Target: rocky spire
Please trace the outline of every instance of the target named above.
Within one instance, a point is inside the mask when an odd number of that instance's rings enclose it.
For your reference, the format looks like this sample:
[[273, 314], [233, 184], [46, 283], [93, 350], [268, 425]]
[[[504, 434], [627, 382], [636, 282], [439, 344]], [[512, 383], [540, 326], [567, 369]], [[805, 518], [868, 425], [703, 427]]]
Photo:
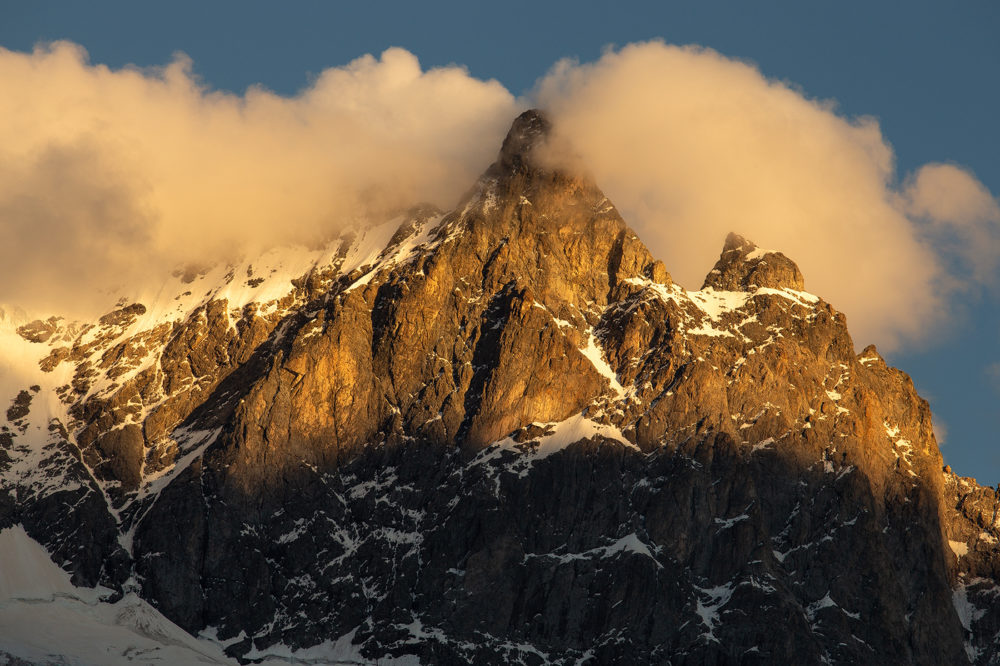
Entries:
[[720, 258], [706, 277], [702, 289], [711, 287], [717, 290], [738, 291], [751, 291], [757, 288], [789, 288], [804, 291], [804, 279], [797, 265], [782, 253], [760, 249], [754, 243], [735, 233], [730, 233], [727, 237]]
[[536, 109], [532, 109], [524, 112], [516, 118], [503, 142], [497, 164], [501, 168], [519, 171], [533, 165], [531, 159], [535, 150], [548, 137], [552, 127], [551, 123], [544, 113]]

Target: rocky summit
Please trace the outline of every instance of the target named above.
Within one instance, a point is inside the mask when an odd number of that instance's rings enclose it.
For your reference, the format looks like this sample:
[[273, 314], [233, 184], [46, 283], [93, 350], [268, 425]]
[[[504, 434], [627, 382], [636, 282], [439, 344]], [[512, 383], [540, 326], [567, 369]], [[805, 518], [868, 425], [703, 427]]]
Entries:
[[[516, 119], [497, 158], [452, 212], [420, 206], [389, 222], [356, 228], [322, 249], [284, 248], [233, 266], [178, 271], [161, 291], [86, 323], [4, 320], [0, 340], [9, 371], [0, 382], [7, 412], [0, 436], [0, 528], [23, 529], [82, 588], [104, 589], [104, 605], [131, 599], [241, 663], [294, 658], [298, 663], [499, 664], [983, 664], [1000, 663], [1000, 496], [943, 468], [928, 408], [904, 373], [888, 366], [872, 346], [857, 354], [843, 315], [806, 289], [794, 261], [731, 234], [699, 292], [677, 286], [592, 180], [540, 160], [550, 122], [533, 110]], [[0, 630], [0, 654], [18, 655], [17, 640]]]

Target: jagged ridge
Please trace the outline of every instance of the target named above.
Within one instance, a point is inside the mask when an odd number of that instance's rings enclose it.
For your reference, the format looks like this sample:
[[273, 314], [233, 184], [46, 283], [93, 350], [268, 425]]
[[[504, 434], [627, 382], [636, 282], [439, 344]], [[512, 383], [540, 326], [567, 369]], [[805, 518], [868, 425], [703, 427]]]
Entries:
[[[592, 181], [539, 164], [533, 154], [548, 135], [545, 116], [531, 111], [516, 120], [497, 160], [452, 213], [420, 209], [362, 238], [345, 237], [313, 261], [314, 269], [285, 289], [254, 284], [249, 266], [239, 295], [227, 287], [183, 302], [173, 319], [131, 303], [87, 329], [43, 321], [20, 329], [22, 344], [46, 349], [41, 368], [66, 383], [46, 454], [28, 434], [44, 425], [22, 397], [4, 434], [6, 493], [0, 520], [23, 523], [73, 568], [79, 582], [134, 587], [173, 620], [194, 633], [210, 626], [233, 655], [262, 656], [274, 643], [300, 647], [348, 635], [370, 656], [417, 654], [435, 663], [596, 660], [625, 663], [671, 659], [679, 663], [753, 662], [957, 663], [968, 654], [988, 664], [993, 627], [957, 613], [951, 590], [957, 563], [942, 530], [955, 530], [927, 408], [903, 373], [887, 367], [872, 347], [856, 356], [842, 314], [807, 292], [796, 264], [732, 234], [702, 290], [689, 293], [671, 280]], [[100, 527], [99, 536], [79, 550], [80, 535], [65, 528], [71, 521]], [[53, 507], [75, 506], [66, 517], [50, 518]], [[965, 647], [963, 623], [979, 631]]]

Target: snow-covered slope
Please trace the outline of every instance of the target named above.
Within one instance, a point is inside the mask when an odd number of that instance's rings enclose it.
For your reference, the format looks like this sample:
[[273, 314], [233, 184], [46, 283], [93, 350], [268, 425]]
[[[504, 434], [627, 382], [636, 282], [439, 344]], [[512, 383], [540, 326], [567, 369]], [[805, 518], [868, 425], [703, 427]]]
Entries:
[[64, 664], [86, 666], [102, 666], [162, 664], [234, 664], [216, 643], [191, 637], [134, 594], [127, 594], [112, 603], [112, 590], [76, 587], [70, 582], [69, 575], [54, 563], [45, 549], [27, 535], [21, 525], [0, 531], [0, 664], [13, 657], [35, 664]]

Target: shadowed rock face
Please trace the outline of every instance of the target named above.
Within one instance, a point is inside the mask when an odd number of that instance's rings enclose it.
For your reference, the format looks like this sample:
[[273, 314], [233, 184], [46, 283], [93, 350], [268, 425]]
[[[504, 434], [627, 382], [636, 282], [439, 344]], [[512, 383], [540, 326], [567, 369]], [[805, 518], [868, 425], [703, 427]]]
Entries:
[[[303, 648], [350, 634], [368, 658], [417, 654], [425, 663], [799, 663], [926, 664], [991, 663], [1000, 619], [994, 610], [997, 500], [994, 492], [942, 473], [929, 410], [905, 374], [886, 365], [873, 346], [856, 355], [843, 315], [809, 293], [794, 262], [731, 234], [701, 291], [689, 292], [674, 283], [592, 181], [546, 167], [537, 159], [550, 125], [534, 110], [517, 118], [495, 162], [451, 213], [414, 208], [367, 260], [351, 263], [367, 232], [344, 240], [329, 262], [306, 273], [280, 301], [234, 309], [223, 300], [207, 300], [179, 322], [130, 329], [147, 308], [125, 307], [80, 332], [42, 324], [25, 328], [24, 340], [53, 347], [42, 369], [73, 364], [75, 384], [62, 393], [71, 421], [53, 430], [45, 471], [75, 494], [46, 493], [18, 462], [24, 454], [20, 426], [0, 432], [0, 472], [21, 475], [0, 494], [0, 522], [18, 522], [68, 561], [82, 582], [135, 586], [166, 615], [193, 633], [212, 626], [235, 656], [256, 655], [277, 643]], [[82, 550], [66, 525], [80, 519], [101, 527]], [[97, 394], [91, 389], [114, 375], [121, 382]]]
[[1000, 630], [1000, 607], [997, 596], [1000, 591], [996, 583], [1000, 578], [1000, 491], [996, 488], [979, 486], [974, 479], [959, 477], [945, 467], [944, 483], [945, 495], [945, 525], [949, 548], [948, 555], [954, 558], [958, 579], [955, 591], [955, 603], [967, 635], [968, 650], [977, 663], [991, 664], [1000, 662], [1000, 645], [997, 640]]

